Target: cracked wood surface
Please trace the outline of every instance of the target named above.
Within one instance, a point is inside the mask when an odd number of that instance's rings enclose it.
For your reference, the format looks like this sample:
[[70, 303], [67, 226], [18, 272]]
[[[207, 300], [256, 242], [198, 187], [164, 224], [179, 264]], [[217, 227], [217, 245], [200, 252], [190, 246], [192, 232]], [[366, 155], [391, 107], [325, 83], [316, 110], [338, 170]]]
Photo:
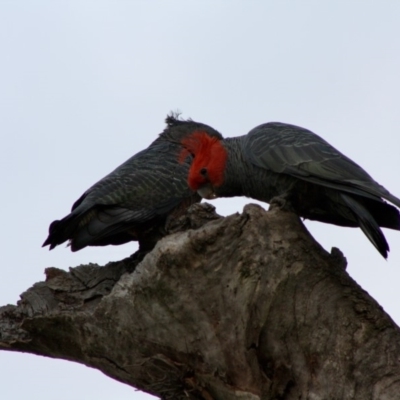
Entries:
[[22, 295], [19, 304], [0, 307], [0, 349], [26, 352], [75, 361], [98, 369], [113, 378], [164, 399], [246, 400], [277, 399], [400, 399], [400, 330], [375, 301], [352, 280], [345, 270], [345, 260], [338, 249], [328, 253], [317, 244], [295, 215], [276, 206], [267, 212], [255, 205], [246, 206], [243, 213], [223, 218], [216, 216], [212, 206], [196, 204], [186, 215], [169, 227], [173, 233], [161, 240], [153, 251], [145, 256], [137, 255], [102, 267], [92, 264], [71, 268], [69, 272], [53, 268], [46, 269], [46, 281], [35, 284]]

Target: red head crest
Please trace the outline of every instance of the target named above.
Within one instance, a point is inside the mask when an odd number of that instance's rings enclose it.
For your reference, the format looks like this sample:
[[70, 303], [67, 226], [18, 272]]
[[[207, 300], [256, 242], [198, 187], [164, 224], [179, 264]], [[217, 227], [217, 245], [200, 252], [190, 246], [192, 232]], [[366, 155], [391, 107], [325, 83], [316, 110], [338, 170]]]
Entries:
[[224, 171], [227, 159], [227, 152], [221, 143], [221, 140], [215, 137], [209, 136], [205, 131], [197, 131], [185, 138], [181, 142], [184, 147], [180, 155], [180, 162], [183, 162], [189, 153], [193, 155], [194, 159], [189, 170], [188, 183], [191, 189], [196, 191], [204, 184], [209, 183], [213, 186], [219, 186], [223, 183]]

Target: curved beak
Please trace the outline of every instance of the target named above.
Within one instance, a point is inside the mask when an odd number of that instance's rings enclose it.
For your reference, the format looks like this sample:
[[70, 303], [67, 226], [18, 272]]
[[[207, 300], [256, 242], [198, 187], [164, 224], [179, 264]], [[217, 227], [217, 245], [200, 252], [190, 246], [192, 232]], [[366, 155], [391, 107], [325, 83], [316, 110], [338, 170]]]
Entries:
[[201, 197], [209, 200], [217, 198], [217, 196], [214, 191], [213, 187], [209, 184], [206, 184], [199, 188], [197, 192]]

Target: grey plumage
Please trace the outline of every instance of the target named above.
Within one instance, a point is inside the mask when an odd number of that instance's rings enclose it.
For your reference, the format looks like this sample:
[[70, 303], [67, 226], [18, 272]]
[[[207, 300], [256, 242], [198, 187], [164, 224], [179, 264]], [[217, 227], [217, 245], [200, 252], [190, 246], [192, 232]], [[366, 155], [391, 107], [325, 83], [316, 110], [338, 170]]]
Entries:
[[203, 131], [212, 136], [223, 138], [219, 133], [209, 126], [189, 120], [181, 121], [172, 115], [166, 118], [167, 127], [148, 148], [136, 154], [91, 187], [75, 202], [69, 215], [52, 223], [49, 229], [49, 235], [43, 246], [49, 245], [51, 249], [69, 239], [72, 251], [76, 251], [88, 246], [99, 246], [124, 243], [137, 239], [142, 247], [151, 248], [159, 237], [166, 220], [170, 216], [180, 212], [191, 204], [200, 201], [200, 197], [188, 187], [186, 179], [190, 163], [190, 155], [180, 162], [179, 158], [183, 148], [180, 143], [185, 136], [199, 130]]
[[[198, 192], [211, 198], [215, 196], [220, 197], [245, 196], [268, 202], [276, 196], [285, 196], [290, 202], [297, 214], [304, 218], [349, 227], [360, 227], [365, 234], [382, 255], [386, 258], [389, 247], [380, 227], [400, 230], [400, 215], [397, 208], [387, 203], [384, 198], [400, 208], [400, 200], [378, 183], [363, 169], [320, 137], [308, 130], [292, 125], [282, 123], [272, 122], [255, 127], [246, 135], [234, 138], [227, 138], [220, 142], [228, 154], [224, 172], [224, 179], [222, 185], [214, 185], [208, 177], [212, 175], [208, 169], [213, 164], [208, 160], [209, 165], [201, 165], [196, 161], [202, 158], [193, 150], [195, 157], [189, 176], [193, 186]], [[202, 182], [198, 171], [203, 170], [202, 178], [209, 181], [200, 185], [195, 181]]]

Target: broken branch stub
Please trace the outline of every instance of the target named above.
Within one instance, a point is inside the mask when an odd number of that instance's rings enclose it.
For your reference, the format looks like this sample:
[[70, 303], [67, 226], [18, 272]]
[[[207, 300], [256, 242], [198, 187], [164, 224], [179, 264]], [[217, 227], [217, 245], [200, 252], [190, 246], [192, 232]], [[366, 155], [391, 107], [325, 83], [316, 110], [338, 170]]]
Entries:
[[53, 268], [47, 270], [47, 280], [36, 284], [25, 293], [17, 306], [5, 306], [0, 309], [0, 347], [5, 350], [22, 351], [79, 362], [98, 369], [113, 378], [164, 399], [241, 399], [245, 400], [310, 398], [319, 399], [397, 399], [400, 392], [400, 331], [376, 302], [351, 279], [345, 270], [345, 260], [338, 250], [328, 253], [312, 238], [297, 216], [276, 206], [267, 212], [255, 205], [245, 206], [243, 213], [224, 218], [218, 217], [210, 206], [196, 204], [182, 220], [181, 228], [175, 224], [172, 234], [164, 238], [143, 260], [133, 257], [101, 267], [94, 265], [79, 266], [67, 272]]

